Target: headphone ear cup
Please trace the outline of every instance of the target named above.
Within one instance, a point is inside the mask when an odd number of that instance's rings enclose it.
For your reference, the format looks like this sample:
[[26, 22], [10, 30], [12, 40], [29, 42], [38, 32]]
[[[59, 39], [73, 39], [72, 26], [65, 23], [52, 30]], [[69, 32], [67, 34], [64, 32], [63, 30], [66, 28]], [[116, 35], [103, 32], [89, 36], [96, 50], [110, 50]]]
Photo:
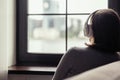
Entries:
[[89, 23], [88, 28], [88, 32], [87, 36], [89, 37], [93, 36], [92, 24], [90, 25]]
[[88, 32], [88, 24], [85, 23], [84, 30], [84, 36], [87, 36]]
[[84, 34], [87, 38], [88, 37], [92, 36], [92, 31], [91, 26], [93, 25], [85, 24], [84, 30]]

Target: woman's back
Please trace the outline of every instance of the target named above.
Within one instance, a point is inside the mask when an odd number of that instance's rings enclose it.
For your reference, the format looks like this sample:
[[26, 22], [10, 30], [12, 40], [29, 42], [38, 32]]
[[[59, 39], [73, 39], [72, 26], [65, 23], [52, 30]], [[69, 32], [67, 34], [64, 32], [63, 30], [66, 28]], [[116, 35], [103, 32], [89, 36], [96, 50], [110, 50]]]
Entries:
[[90, 69], [95, 68], [99, 66], [104, 65], [108, 63], [109, 63], [119, 60], [119, 55], [117, 53], [113, 53], [112, 51], [112, 53], [104, 51], [105, 52], [98, 50], [97, 50], [93, 48], [89, 47], [85, 48], [79, 48], [75, 47], [75, 48], [70, 49], [63, 57], [61, 62], [60, 62], [57, 70], [55, 74], [56, 74], [53, 79], [54, 80], [61, 80], [65, 78], [70, 77], [77, 74], [81, 73]]

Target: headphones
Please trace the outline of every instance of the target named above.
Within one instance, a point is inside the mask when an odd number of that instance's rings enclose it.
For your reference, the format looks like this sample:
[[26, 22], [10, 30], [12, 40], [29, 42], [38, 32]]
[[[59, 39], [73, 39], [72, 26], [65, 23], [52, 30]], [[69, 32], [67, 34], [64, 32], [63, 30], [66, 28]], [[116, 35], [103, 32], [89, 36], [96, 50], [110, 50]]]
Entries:
[[[95, 11], [88, 16], [88, 18], [85, 23], [84, 28], [84, 34], [86, 37], [90, 37], [93, 36], [92, 23], [91, 19], [95, 14], [95, 13], [99, 11], [100, 10], [97, 10]], [[89, 22], [90, 22], [90, 23], [89, 24]]]

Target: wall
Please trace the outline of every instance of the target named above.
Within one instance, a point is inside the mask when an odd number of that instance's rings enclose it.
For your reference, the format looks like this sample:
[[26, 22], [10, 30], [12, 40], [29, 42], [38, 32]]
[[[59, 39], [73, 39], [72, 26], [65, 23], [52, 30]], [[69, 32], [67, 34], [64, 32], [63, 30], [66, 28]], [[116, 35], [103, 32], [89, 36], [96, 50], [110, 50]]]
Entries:
[[16, 9], [15, 4], [15, 0], [7, 0], [7, 46], [8, 60], [8, 66], [14, 65], [16, 60], [15, 59], [15, 49], [16, 51], [15, 43], [16, 43], [15, 39], [16, 33], [15, 34], [16, 29], [15, 31], [16, 27], [15, 29], [16, 22], [16, 18], [15, 7]]
[[0, 80], [7, 80], [7, 3], [6, 5], [7, 1], [8, 0], [0, 0]]
[[9, 66], [15, 64], [15, 4], [14, 6], [15, 1], [13, 0], [0, 0], [0, 80], [7, 80], [8, 65]]
[[[109, 8], [110, 8], [114, 9], [117, 13], [118, 11], [119, 16], [120, 14], [120, 5], [119, 7], [120, 3], [120, 0], [109, 0], [109, 6], [108, 4]], [[114, 3], [114, 4], [113, 5], [113, 3]]]

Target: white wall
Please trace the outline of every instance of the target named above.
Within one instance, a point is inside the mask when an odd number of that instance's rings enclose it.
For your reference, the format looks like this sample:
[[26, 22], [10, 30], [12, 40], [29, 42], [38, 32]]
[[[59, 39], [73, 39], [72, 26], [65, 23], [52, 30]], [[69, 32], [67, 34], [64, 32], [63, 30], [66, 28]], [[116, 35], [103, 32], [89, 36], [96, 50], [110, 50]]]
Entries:
[[15, 4], [14, 6], [15, 0], [0, 0], [0, 80], [7, 80], [8, 65], [9, 66], [15, 64]]
[[16, 27], [15, 29], [16, 21], [15, 7], [16, 9], [15, 4], [15, 0], [7, 0], [7, 46], [8, 60], [8, 66], [14, 65], [16, 60], [15, 59], [15, 52], [16, 48], [15, 45], [16, 41], [15, 43], [15, 38], [16, 34], [15, 31]]
[[0, 80], [7, 80], [7, 3], [6, 5], [7, 0], [0, 0]]

